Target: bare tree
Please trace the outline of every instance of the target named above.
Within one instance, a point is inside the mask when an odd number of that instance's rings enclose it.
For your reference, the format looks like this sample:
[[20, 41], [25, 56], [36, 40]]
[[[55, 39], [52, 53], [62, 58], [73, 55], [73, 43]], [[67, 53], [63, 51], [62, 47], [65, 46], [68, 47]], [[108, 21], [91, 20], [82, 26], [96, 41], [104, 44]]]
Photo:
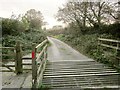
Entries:
[[58, 21], [62, 21], [66, 23], [75, 23], [73, 24], [78, 26], [80, 30], [84, 29], [85, 27], [89, 25], [89, 26], [100, 27], [101, 27], [101, 25], [105, 24], [110, 18], [107, 16], [109, 15], [113, 12], [115, 8], [112, 8], [109, 2], [101, 2], [103, 1], [95, 2], [85, 2], [69, 1], [66, 3], [67, 4], [62, 7], [64, 8], [59, 8], [59, 10], [56, 16]]

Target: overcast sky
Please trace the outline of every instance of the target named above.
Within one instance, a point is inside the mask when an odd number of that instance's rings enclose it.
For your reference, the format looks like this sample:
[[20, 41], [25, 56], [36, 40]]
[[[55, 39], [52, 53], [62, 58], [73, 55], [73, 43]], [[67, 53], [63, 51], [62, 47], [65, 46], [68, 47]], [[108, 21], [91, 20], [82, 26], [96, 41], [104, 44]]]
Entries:
[[[0, 0], [0, 17], [6, 17], [4, 18], [9, 17], [12, 15], [12, 11], [15, 15], [23, 14], [30, 9], [36, 9], [37, 11], [41, 11], [43, 15], [46, 22], [48, 22], [47, 28], [50, 28], [55, 25], [64, 25], [61, 23], [56, 21], [54, 17], [54, 16], [57, 12], [58, 11], [58, 7], [60, 7], [68, 0]], [[87, 1], [85, 0], [71, 0], [74, 1]], [[119, 1], [117, 0], [104, 0], [107, 1]], [[100, 1], [98, 0], [87, 0], [90, 1]]]
[[44, 17], [45, 21], [47, 21], [49, 25], [47, 25], [47, 28], [50, 28], [55, 25], [59, 25], [63, 23], [61, 23], [56, 21], [54, 17], [54, 16], [57, 12], [58, 11], [58, 7], [60, 7], [67, 1], [65, 0], [0, 0], [0, 17], [6, 17], [4, 18], [9, 17], [12, 15], [12, 11], [15, 15], [24, 14], [27, 10], [31, 9], [35, 9], [41, 11]]

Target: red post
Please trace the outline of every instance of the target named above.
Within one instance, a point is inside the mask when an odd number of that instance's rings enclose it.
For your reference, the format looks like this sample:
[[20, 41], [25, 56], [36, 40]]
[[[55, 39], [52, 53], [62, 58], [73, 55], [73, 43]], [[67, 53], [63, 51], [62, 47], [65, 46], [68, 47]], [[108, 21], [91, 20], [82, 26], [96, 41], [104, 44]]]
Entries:
[[35, 44], [33, 44], [32, 49], [32, 88], [36, 88], [37, 82], [37, 69], [36, 56], [36, 51]]
[[33, 50], [32, 52], [32, 60], [34, 60], [35, 56], [35, 52]]

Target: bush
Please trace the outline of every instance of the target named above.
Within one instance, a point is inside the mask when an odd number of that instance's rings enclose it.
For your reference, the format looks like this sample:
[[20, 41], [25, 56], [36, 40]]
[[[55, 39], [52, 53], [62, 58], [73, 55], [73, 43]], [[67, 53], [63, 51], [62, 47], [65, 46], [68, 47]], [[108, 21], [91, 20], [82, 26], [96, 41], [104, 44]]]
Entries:
[[[104, 53], [104, 48], [99, 46], [98, 47], [98, 42], [97, 37], [98, 39], [99, 34], [92, 34], [90, 35], [82, 35], [79, 37], [74, 37], [70, 35], [67, 35], [63, 37], [63, 35], [59, 36], [61, 37], [57, 39], [59, 39], [62, 40], [70, 45], [79, 51], [83, 54], [91, 58], [93, 58], [93, 59], [103, 63], [107, 64], [111, 66], [113, 66], [113, 61], [115, 58], [114, 59], [115, 53], [115, 51], [113, 50], [108, 50], [108, 47], [107, 50], [108, 51], [110, 51], [111, 53], [112, 54], [108, 54], [108, 52], [107, 52], [107, 56], [105, 52]], [[109, 37], [108, 38], [112, 36], [110, 35], [106, 36], [106, 34], [103, 34], [102, 37], [105, 36], [107, 37], [105, 38]]]
[[2, 21], [2, 34], [3, 36], [10, 35], [14, 36], [19, 35], [19, 33], [23, 32], [24, 30], [23, 26], [19, 20], [15, 19], [13, 19], [3, 18]]
[[[28, 32], [26, 33], [22, 33], [16, 36], [8, 35], [4, 37], [2, 37], [2, 46], [5, 47], [14, 47], [15, 46], [17, 41], [20, 41], [20, 43], [22, 47], [23, 53], [24, 55], [30, 53], [32, 49], [32, 43], [36, 43], [36, 45], [40, 43], [44, 40], [46, 39], [46, 33], [41, 30], [42, 31], [39, 31], [35, 30], [37, 31], [32, 31], [28, 33]], [[10, 53], [8, 50], [3, 50], [2, 53], [4, 54], [7, 53], [5, 54]], [[11, 57], [3, 57], [3, 59], [6, 59]]]

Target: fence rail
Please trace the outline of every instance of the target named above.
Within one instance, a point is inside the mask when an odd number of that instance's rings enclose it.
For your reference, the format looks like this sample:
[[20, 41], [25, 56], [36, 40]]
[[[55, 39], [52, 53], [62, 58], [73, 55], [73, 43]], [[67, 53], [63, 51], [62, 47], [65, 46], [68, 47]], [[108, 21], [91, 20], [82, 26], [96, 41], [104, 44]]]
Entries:
[[[13, 47], [0, 47], [1, 50], [2, 48], [2, 55], [1, 53], [2, 58], [1, 67], [2, 65], [2, 70], [0, 71], [5, 72], [15, 72], [17, 74], [23, 73], [23, 70], [32, 70], [31, 65], [32, 67], [32, 63], [24, 63], [23, 60], [26, 61], [24, 60], [29, 60], [29, 61], [33, 59], [29, 57], [30, 58], [23, 58], [23, 53], [25, 52], [23, 52], [21, 43], [19, 41], [15, 43], [17, 44]], [[26, 69], [26, 67], [23, 68], [23, 66], [28, 66], [29, 65], [31, 69]], [[32, 44], [31, 47], [32, 49]], [[6, 69], [7, 67], [7, 71]]]
[[[110, 48], [115, 49], [118, 51], [119, 49], [120, 51], [120, 41], [111, 39], [98, 38], [99, 42], [99, 45]], [[116, 46], [108, 45], [109, 44], [104, 44], [104, 42], [109, 42], [116, 43]]]
[[47, 44], [48, 40], [47, 39], [45, 40], [41, 43], [38, 45], [37, 46], [33, 45], [32, 56], [32, 88], [36, 88], [40, 85], [42, 84], [43, 73], [45, 68], [47, 57], [47, 47], [48, 45]]
[[[17, 42], [15, 46], [16, 47], [0, 47], [2, 49], [6, 49], [7, 51], [9, 50], [13, 50], [13, 53], [7, 52], [9, 53], [2, 54], [2, 56], [11, 56], [12, 54], [13, 58], [11, 60], [10, 58], [8, 59], [7, 60], [13, 61], [13, 63], [4, 63], [2, 62], [0, 63], [2, 67], [8, 68], [7, 69], [7, 70], [2, 69], [2, 72], [13, 72], [17, 74], [23, 73], [23, 70], [32, 70], [32, 88], [36, 88], [40, 85], [42, 84], [43, 73], [45, 69], [47, 58], [47, 50], [48, 44], [47, 46], [48, 41], [47, 39], [43, 41], [43, 42], [36, 46], [35, 44], [31, 45], [32, 47], [31, 46], [32, 50], [32, 58], [30, 54], [28, 57], [23, 57], [22, 50], [22, 45], [21, 47], [20, 42]], [[23, 68], [23, 64], [24, 66], [28, 65], [30, 66], [31, 64], [32, 68]], [[27, 61], [33, 60], [29, 63], [30, 62], [25, 62], [24, 64], [24, 60], [29, 60]], [[4, 59], [5, 61], [6, 59], [5, 57]]]
[[116, 56], [114, 57], [116, 57], [116, 61], [113, 61], [114, 66], [118, 68], [120, 67], [119, 64], [120, 66], [120, 41], [119, 40], [107, 39], [102, 38], [98, 38], [99, 43], [97, 43], [101, 46], [112, 49], [116, 50], [115, 54], [116, 52]]
[[[2, 70], [2, 72], [16, 72], [14, 73], [18, 74], [23, 72], [22, 67], [22, 52], [21, 54], [22, 50], [20, 44], [19, 40], [18, 43], [17, 41], [15, 47], [0, 47], [0, 50], [1, 48], [3, 53], [5, 50], [6, 48], [7, 51], [11, 51], [9, 52], [4, 54], [4, 53], [2, 55], [3, 59], [5, 61], [2, 62], [0, 62], [2, 63], [2, 67], [4, 67], [8, 69], [9, 70]], [[3, 62], [6, 61], [8, 61], [8, 63], [12, 61], [12, 62], [16, 62], [12, 65], [8, 65], [4, 63]], [[5, 58], [7, 55], [8, 59]], [[8, 57], [12, 57], [12, 59], [10, 58]], [[14, 66], [14, 70], [13, 68]], [[9, 55], [9, 53], [10, 53], [10, 54]]]
[[120, 43], [120, 41], [119, 40], [107, 39], [102, 38], [98, 38], [98, 40], [103, 41], [113, 42]]

